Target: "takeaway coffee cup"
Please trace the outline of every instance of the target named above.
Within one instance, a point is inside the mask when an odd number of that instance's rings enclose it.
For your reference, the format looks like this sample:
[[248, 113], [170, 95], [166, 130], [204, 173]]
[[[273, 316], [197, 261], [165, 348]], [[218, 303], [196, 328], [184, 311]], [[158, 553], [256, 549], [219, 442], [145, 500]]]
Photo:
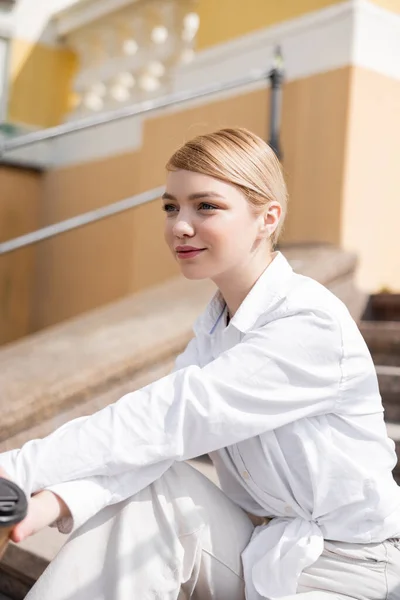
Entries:
[[24, 519], [27, 513], [27, 500], [25, 495], [21, 488], [13, 482], [1, 477], [0, 478], [0, 559], [1, 559], [6, 549], [11, 531], [15, 525]]

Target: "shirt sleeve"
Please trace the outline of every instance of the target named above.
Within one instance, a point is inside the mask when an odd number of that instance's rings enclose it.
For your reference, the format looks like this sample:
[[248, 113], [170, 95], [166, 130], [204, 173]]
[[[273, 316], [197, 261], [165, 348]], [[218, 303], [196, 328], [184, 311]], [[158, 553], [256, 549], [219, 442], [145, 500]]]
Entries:
[[[142, 488], [146, 486], [146, 481], [150, 483], [160, 477], [169, 467], [173, 461], [167, 460], [141, 470], [140, 484], [130, 471], [113, 477], [101, 476], [88, 477], [49, 486], [46, 489], [56, 494], [63, 500], [70, 510], [71, 516], [60, 519], [53, 524], [62, 533], [68, 534], [75, 530], [105, 506], [121, 501], [133, 495]], [[197, 339], [193, 338], [182, 353], [176, 358], [172, 373], [193, 364], [198, 364]]]
[[[335, 319], [322, 310], [313, 309], [285, 316], [245, 335], [242, 341], [203, 368], [193, 365], [185, 367], [139, 390], [124, 396], [117, 402], [88, 417], [83, 417], [69, 422], [44, 439], [30, 441], [19, 450], [8, 452], [0, 456], [0, 463], [28, 494], [63, 482], [94, 477], [112, 477], [117, 489], [121, 478], [131, 478], [135, 483], [128, 490], [140, 490], [156, 478], [175, 460], [186, 460], [244, 440], [302, 418], [334, 412], [340, 396], [341, 382], [342, 340], [339, 326]], [[105, 480], [94, 479], [101, 487]]]
[[190, 340], [190, 341], [183, 352], [177, 356], [172, 371], [172, 373], [187, 367], [191, 365], [199, 365], [199, 361], [198, 342], [196, 336]]
[[62, 533], [68, 534], [74, 531], [82, 525], [89, 519], [106, 506], [125, 500], [156, 480], [171, 466], [173, 460], [165, 460], [143, 468], [139, 478], [129, 471], [113, 476], [94, 476], [60, 483], [46, 487], [46, 489], [58, 495], [68, 506], [71, 516], [61, 518], [53, 524]]

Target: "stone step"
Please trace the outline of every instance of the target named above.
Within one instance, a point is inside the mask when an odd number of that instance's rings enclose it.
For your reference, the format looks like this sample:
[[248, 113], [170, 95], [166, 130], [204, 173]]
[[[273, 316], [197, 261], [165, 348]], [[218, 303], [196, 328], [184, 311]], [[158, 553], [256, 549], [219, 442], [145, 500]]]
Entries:
[[362, 320], [360, 323], [360, 330], [367, 344], [373, 358], [375, 364], [379, 365], [396, 366], [400, 367], [400, 322], [396, 321], [368, 321]]
[[365, 309], [364, 318], [369, 321], [400, 322], [400, 294], [384, 292], [370, 295]]
[[354, 319], [359, 322], [364, 312], [368, 300], [367, 295], [357, 288], [355, 284], [355, 273], [357, 266], [357, 259], [355, 254], [341, 250], [332, 245], [311, 244], [292, 244], [283, 246], [282, 251], [296, 272], [310, 277], [323, 284], [345, 303]]
[[386, 425], [388, 435], [396, 444], [396, 442], [400, 442], [400, 423], [395, 423], [387, 422]]
[[400, 422], [400, 366], [376, 365], [376, 371], [378, 376], [379, 386], [382, 398], [382, 402], [385, 410], [385, 421], [392, 423]]
[[10, 542], [0, 564], [0, 594], [4, 594], [12, 600], [23, 600], [26, 595], [43, 572], [49, 562], [36, 553], [30, 552]]
[[396, 452], [399, 461], [393, 471], [394, 478], [400, 485], [400, 366], [376, 365], [376, 370], [378, 377], [380, 391], [385, 412], [384, 414], [389, 437], [395, 442]]
[[208, 282], [189, 282], [180, 277], [168, 282], [66, 322], [0, 348], [0, 406], [2, 417], [0, 427], [0, 444], [46, 420], [56, 419], [59, 413], [79, 405], [110, 388], [116, 383], [129, 379], [154, 364], [173, 357], [182, 350], [192, 336], [192, 323], [203, 309], [215, 288]]
[[75, 418], [86, 415], [90, 415], [115, 402], [124, 395], [141, 388], [158, 379], [162, 378], [171, 371], [174, 363], [174, 357], [167, 357], [166, 359], [152, 365], [145, 369], [141, 370], [133, 376], [124, 378], [107, 389], [102, 392], [89, 397], [85, 400], [78, 404], [74, 404], [70, 407], [66, 407], [48, 419], [44, 420], [40, 423], [35, 423], [32, 427], [27, 428], [13, 436], [8, 438], [0, 443], [0, 452], [20, 447], [26, 442], [30, 440], [44, 437], [65, 423]]
[[396, 453], [398, 458], [398, 462], [395, 467], [393, 471], [393, 476], [396, 481], [400, 486], [400, 423], [393, 423], [387, 422], [387, 429], [389, 437], [394, 441]]

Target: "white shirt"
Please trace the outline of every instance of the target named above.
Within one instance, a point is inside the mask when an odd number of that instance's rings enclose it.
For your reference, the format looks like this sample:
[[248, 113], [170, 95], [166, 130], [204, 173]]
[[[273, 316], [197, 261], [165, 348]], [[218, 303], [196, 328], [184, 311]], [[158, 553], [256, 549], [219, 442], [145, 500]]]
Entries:
[[387, 436], [374, 365], [362, 336], [343, 303], [317, 282], [294, 273], [282, 254], [277, 254], [226, 327], [226, 307], [220, 295], [216, 295], [195, 325], [195, 337], [177, 360], [175, 372], [125, 397], [95, 414], [69, 422], [44, 439], [30, 441], [20, 449], [1, 454], [0, 463], [28, 494], [47, 487], [55, 491], [64, 499], [71, 511], [75, 528], [106, 505], [126, 499], [162, 475], [172, 463], [211, 452], [224, 491], [234, 502], [253, 514], [274, 517], [268, 525], [257, 527], [243, 557], [247, 599], [272, 598], [295, 594], [300, 573], [321, 555], [324, 539], [361, 543], [379, 542], [400, 535], [400, 491], [391, 474], [396, 461], [393, 443]]

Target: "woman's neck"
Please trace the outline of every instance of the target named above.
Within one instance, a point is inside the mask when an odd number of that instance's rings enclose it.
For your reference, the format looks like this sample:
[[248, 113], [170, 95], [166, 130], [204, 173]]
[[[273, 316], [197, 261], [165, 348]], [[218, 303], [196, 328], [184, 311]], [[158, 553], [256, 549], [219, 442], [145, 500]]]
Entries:
[[274, 258], [274, 253], [270, 252], [267, 257], [264, 256], [262, 261], [255, 261], [246, 268], [242, 266], [237, 267], [234, 272], [229, 272], [214, 280], [218, 288], [226, 303], [228, 309], [229, 317], [232, 318], [256, 282]]

